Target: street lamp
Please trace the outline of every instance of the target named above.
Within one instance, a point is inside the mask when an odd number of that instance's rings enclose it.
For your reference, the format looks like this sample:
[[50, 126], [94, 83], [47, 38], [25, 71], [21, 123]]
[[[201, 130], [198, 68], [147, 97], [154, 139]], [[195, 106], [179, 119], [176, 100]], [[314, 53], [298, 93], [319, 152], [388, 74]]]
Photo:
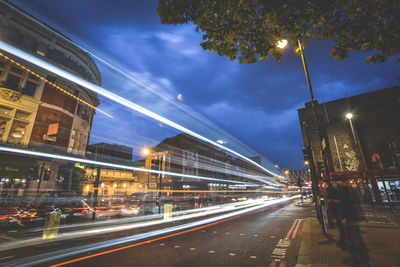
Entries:
[[144, 150], [143, 148], [143, 153], [144, 155], [148, 155], [150, 152], [151, 151], [147, 148], [145, 148]]
[[355, 133], [352, 121], [351, 118], [352, 120], [353, 114], [351, 113], [347, 113], [345, 116], [349, 121], [353, 137], [356, 147], [358, 144]]
[[[317, 100], [315, 99], [311, 84], [311, 83], [304, 53], [303, 48], [301, 44], [300, 38], [301, 37], [297, 38], [298, 48], [295, 50], [300, 52], [301, 57], [308, 87], [310, 96], [313, 115], [317, 131], [318, 131], [321, 146], [324, 142], [324, 138], [322, 130], [321, 132], [321, 127], [319, 123], [318, 115], [317, 110]], [[278, 41], [276, 45], [277, 48], [283, 49], [287, 46], [288, 42], [286, 39], [281, 39], [283, 40]], [[324, 164], [327, 168], [328, 167], [325, 153], [323, 153], [323, 158]], [[328, 169], [327, 171], [327, 175], [329, 173]]]
[[[325, 142], [321, 128], [319, 122], [317, 110], [317, 102], [314, 95], [312, 88], [308, 70], [305, 58], [304, 53], [300, 39], [298, 36], [297, 40], [298, 46], [298, 50], [300, 53], [303, 65], [304, 70], [309, 91], [314, 120], [315, 122], [316, 128], [318, 132], [321, 146]], [[320, 215], [320, 222], [321, 222], [324, 234], [326, 234], [326, 228], [325, 223], [323, 217], [322, 211], [317, 202], [316, 203], [316, 207], [317, 211]], [[317, 185], [318, 183], [318, 179], [315, 175], [311, 175], [315, 177], [312, 180], [312, 186], [314, 187], [314, 191], [319, 198], [319, 189]], [[281, 49], [285, 48], [289, 42], [284, 39], [277, 42], [276, 46]], [[326, 155], [323, 150], [322, 156], [323, 154], [323, 162], [327, 169], [326, 173], [329, 178], [328, 164], [327, 164]]]
[[[353, 137], [355, 145], [355, 148], [357, 152], [357, 154], [359, 158], [361, 167], [363, 172], [363, 176], [367, 178], [367, 183], [370, 183], [372, 188], [373, 187], [375, 186], [373, 184], [367, 176], [368, 168], [364, 155], [363, 149], [359, 139], [356, 131], [354, 127], [352, 121], [353, 115], [350, 111], [348, 114], [347, 112], [345, 116], [349, 121], [349, 122]], [[370, 199], [372, 202], [372, 197], [370, 192], [368, 188], [368, 190]]]

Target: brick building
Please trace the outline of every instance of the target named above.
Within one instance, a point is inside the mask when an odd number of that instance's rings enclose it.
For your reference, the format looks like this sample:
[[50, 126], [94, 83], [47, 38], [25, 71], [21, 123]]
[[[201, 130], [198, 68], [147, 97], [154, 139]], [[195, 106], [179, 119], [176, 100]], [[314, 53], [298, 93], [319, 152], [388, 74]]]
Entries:
[[[305, 146], [309, 138], [311, 146], [317, 173], [325, 168], [329, 171], [331, 179], [345, 179], [351, 181], [359, 190], [360, 194], [366, 201], [369, 193], [373, 200], [379, 203], [382, 201], [386, 202], [389, 196], [393, 201], [400, 201], [400, 166], [400, 86], [393, 87], [319, 104], [317, 108], [324, 140], [321, 144], [316, 128], [310, 102], [306, 103], [306, 107], [298, 110], [300, 124]], [[322, 165], [322, 145], [326, 152], [327, 166]]]

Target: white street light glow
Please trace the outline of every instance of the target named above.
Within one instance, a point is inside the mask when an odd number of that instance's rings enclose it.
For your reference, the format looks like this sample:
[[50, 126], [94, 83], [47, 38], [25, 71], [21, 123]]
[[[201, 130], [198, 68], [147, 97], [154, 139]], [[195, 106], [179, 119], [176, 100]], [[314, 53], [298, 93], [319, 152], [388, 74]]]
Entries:
[[[133, 102], [122, 97], [103, 88], [85, 80], [68, 72], [34, 56], [0, 40], [0, 49], [1, 49], [13, 55], [31, 63], [43, 69], [45, 69], [72, 82], [82, 86], [113, 101], [147, 116], [178, 130], [228, 152], [258, 167], [273, 176], [284, 179], [284, 177], [263, 167], [259, 164], [243, 155], [218, 143], [211, 140], [166, 118], [147, 109]], [[271, 183], [280, 184], [280, 183], [273, 179], [268, 177], [266, 180]]]
[[286, 47], [288, 43], [289, 42], [285, 39], [281, 39], [283, 40], [279, 40], [276, 45], [278, 48], [282, 49]]
[[348, 113], [345, 115], [347, 119], [351, 119], [353, 116], [353, 114], [352, 113]]

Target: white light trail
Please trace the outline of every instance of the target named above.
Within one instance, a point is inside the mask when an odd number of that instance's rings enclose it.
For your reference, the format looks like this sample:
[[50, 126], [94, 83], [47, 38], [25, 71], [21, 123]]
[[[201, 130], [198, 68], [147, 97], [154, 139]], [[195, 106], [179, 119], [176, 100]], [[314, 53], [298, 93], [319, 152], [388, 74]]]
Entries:
[[[68, 80], [84, 87], [128, 108], [136, 111], [147, 116], [172, 127], [179, 131], [183, 132], [196, 138], [228, 152], [258, 167], [271, 175], [284, 179], [286, 178], [263, 167], [259, 164], [243, 155], [218, 143], [211, 140], [166, 118], [147, 109], [133, 102], [126, 99], [103, 88], [70, 73], [47, 62], [36, 57], [9, 44], [2, 41], [0, 41], [0, 49], [1, 49], [13, 55], [31, 63], [41, 68], [51, 72]], [[274, 179], [267, 177], [265, 178], [269, 181], [278, 185], [281, 184]]]
[[182, 177], [194, 179], [208, 180], [213, 181], [217, 181], [231, 183], [245, 185], [249, 185], [245, 182], [230, 180], [221, 179], [209, 177], [200, 176], [176, 173], [165, 171], [154, 170], [124, 165], [109, 163], [105, 162], [97, 161], [66, 156], [61, 155], [35, 151], [5, 147], [0, 146], [0, 151], [27, 155], [34, 156], [63, 160], [88, 164], [102, 166], [111, 168], [115, 168], [127, 170], [143, 172], [147, 172], [159, 174], [163, 174], [178, 177]]
[[22, 267], [35, 265], [68, 257], [92, 251], [106, 248], [149, 238], [196, 227], [223, 220], [229, 218], [247, 213], [276, 204], [286, 202], [297, 197], [296, 195], [295, 197], [285, 198], [269, 201], [247, 208], [225, 214], [210, 218], [185, 224], [148, 232], [105, 241], [64, 249], [15, 260], [13, 261], [3, 263], [2, 266], [20, 266]]

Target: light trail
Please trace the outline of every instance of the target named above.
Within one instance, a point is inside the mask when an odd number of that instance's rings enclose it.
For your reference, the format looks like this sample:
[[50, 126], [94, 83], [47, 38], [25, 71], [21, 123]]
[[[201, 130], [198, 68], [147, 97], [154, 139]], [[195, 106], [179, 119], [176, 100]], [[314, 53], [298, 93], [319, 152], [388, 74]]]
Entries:
[[42, 80], [46, 83], [57, 89], [63, 93], [71, 97], [85, 105], [100, 112], [101, 113], [111, 118], [114, 118], [109, 114], [107, 113], [93, 105], [74, 95], [65, 89], [62, 88], [54, 83], [51, 82], [42, 76], [38, 74], [30, 69], [19, 63], [7, 56], [0, 52], [0, 56], [26, 71], [31, 74]]
[[[283, 179], [286, 178], [269, 170], [245, 156], [233, 150], [207, 138], [168, 119], [141, 106], [135, 103], [94, 84], [85, 80], [66, 71], [19, 49], [7, 43], [0, 41], [0, 49], [1, 49], [13, 55], [31, 63], [39, 67], [64, 78], [74, 83], [82, 86], [128, 108], [136, 111], [140, 113], [176, 129], [177, 130], [185, 133], [230, 153], [254, 165], [273, 176]], [[266, 180], [277, 185], [281, 183], [270, 177], [266, 178]]]
[[137, 171], [142, 172], [146, 172], [159, 174], [163, 174], [178, 177], [182, 177], [196, 179], [215, 181], [219, 181], [224, 182], [244, 185], [248, 184], [245, 182], [230, 180], [221, 179], [209, 177], [199, 176], [186, 174], [176, 173], [165, 171], [161, 171], [130, 166], [123, 165], [104, 162], [84, 159], [67, 156], [60, 155], [21, 149], [0, 146], [0, 151], [27, 155], [41, 157], [56, 159], [64, 160], [72, 162], [76, 162], [89, 164], [107, 167], [120, 169]]
[[77, 47], [91, 56], [118, 73], [136, 83], [146, 89], [161, 97], [163, 99], [191, 115], [210, 127], [210, 128], [214, 128], [216, 125], [208, 120], [204, 118], [188, 108], [184, 105], [171, 100], [149, 86], [138, 80], [127, 73], [116, 67], [107, 61], [86, 49], [78, 45], [71, 40], [65, 36], [56, 31], [52, 28], [38, 20], [33, 17], [28, 16], [27, 14], [23, 13], [18, 9], [6, 2], [5, 3], [8, 7], [18, 12], [24, 16], [28, 19], [33, 21], [39, 24], [43, 27], [51, 31], [60, 38], [72, 45]]
[[[18, 266], [22, 267], [36, 265], [51, 261], [52, 261], [97, 250], [111, 247], [127, 243], [150, 238], [162, 235], [169, 234], [168, 236], [153, 240], [158, 240], [162, 238], [166, 238], [193, 231], [202, 227], [202, 228], [216, 224], [220, 221], [222, 222], [228, 219], [233, 219], [238, 216], [258, 210], [273, 205], [286, 202], [297, 197], [292, 197], [276, 200], [272, 200], [258, 205], [210, 218], [204, 219], [202, 220], [153, 231], [105, 241], [60, 250], [41, 254], [8, 262], [2, 263], [2, 266], [6, 267], [13, 266]], [[60, 266], [85, 259], [87, 257], [65, 262], [65, 264], [53, 265], [56, 266]], [[133, 244], [119, 248], [124, 249], [136, 246]], [[91, 255], [93, 257], [102, 255], [98, 253]], [[107, 253], [118, 251], [114, 249]], [[185, 231], [186, 229], [190, 229], [190, 231]], [[174, 234], [169, 233], [178, 232]], [[152, 242], [149, 240], [145, 242]]]

